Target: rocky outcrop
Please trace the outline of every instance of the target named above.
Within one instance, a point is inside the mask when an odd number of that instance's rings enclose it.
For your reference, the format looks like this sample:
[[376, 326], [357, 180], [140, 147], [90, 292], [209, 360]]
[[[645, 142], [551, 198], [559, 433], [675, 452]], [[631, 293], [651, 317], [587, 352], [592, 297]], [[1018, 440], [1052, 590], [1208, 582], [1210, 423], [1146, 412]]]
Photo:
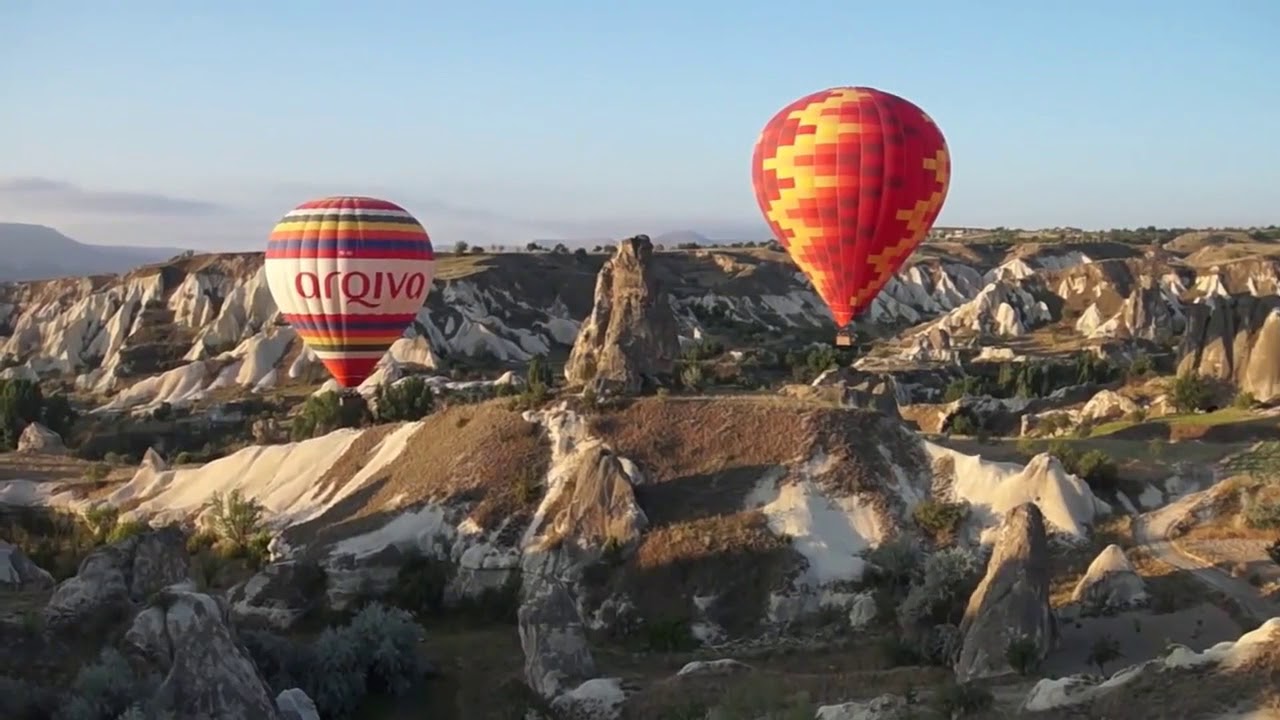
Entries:
[[213, 597], [196, 592], [191, 584], [162, 589], [151, 605], [136, 616], [123, 641], [132, 655], [163, 679], [151, 703], [151, 711], [159, 715], [170, 713], [175, 717], [215, 720], [238, 720], [242, 718], [280, 719], [276, 702], [248, 652], [236, 636], [226, 606]]
[[1014, 280], [999, 280], [988, 284], [971, 300], [940, 318], [932, 328], [942, 329], [952, 334], [963, 332], [984, 336], [1007, 337], [1022, 336], [1053, 318], [1048, 306], [1036, 295], [1047, 292], [1036, 276]]
[[1122, 419], [1138, 410], [1138, 405], [1132, 400], [1111, 390], [1104, 389], [1092, 397], [1080, 410], [1076, 418], [1077, 422], [1086, 423], [1099, 423]]
[[1036, 660], [1044, 660], [1056, 641], [1056, 625], [1049, 599], [1049, 554], [1044, 518], [1039, 508], [1034, 503], [1025, 503], [1010, 510], [1001, 524], [985, 576], [971, 597], [960, 627], [963, 643], [954, 671], [961, 682], [1013, 672], [1005, 655], [1011, 641], [1028, 641], [1033, 644]]
[[653, 247], [648, 237], [641, 235], [620, 242], [614, 255], [601, 269], [597, 278], [592, 311], [580, 330], [565, 368], [565, 376], [570, 384], [593, 387], [604, 392], [637, 393], [646, 382], [671, 374], [680, 351], [677, 324], [666, 294], [660, 286], [652, 267]]
[[155, 473], [166, 471], [170, 469], [169, 464], [154, 448], [148, 448], [144, 454], [140, 464], [140, 469], [145, 469]]
[[1204, 302], [1190, 306], [1187, 330], [1179, 348], [1179, 374], [1194, 372], [1233, 383], [1239, 390], [1251, 393], [1258, 401], [1267, 402], [1280, 397], [1280, 296], [1257, 297], [1246, 295], [1208, 297]]
[[281, 691], [274, 701], [280, 714], [280, 720], [320, 720], [320, 716], [313, 700], [302, 690], [295, 687]]
[[99, 623], [109, 623], [126, 615], [135, 604], [145, 601], [152, 594], [187, 578], [189, 559], [182, 532], [174, 526], [144, 533], [95, 550], [83, 560], [76, 575], [57, 586], [44, 611], [46, 622], [54, 628], [82, 627]]
[[1119, 545], [1111, 544], [1105, 548], [1091, 564], [1073, 591], [1072, 601], [1088, 612], [1106, 612], [1144, 605], [1149, 597], [1142, 577], [1138, 575]]
[[0, 590], [24, 591], [50, 589], [55, 583], [51, 574], [37, 565], [18, 547], [0, 540]]
[[562, 583], [554, 582], [542, 582], [538, 588], [521, 606], [518, 612], [518, 629], [525, 660], [525, 676], [529, 686], [545, 699], [551, 699], [595, 676], [595, 663], [589, 648], [585, 630], [580, 613], [571, 595]]
[[227, 596], [233, 618], [247, 626], [257, 626], [283, 631], [291, 629], [309, 614], [320, 609], [324, 605], [326, 579], [324, 571], [318, 564], [292, 560], [269, 564], [250, 579], [232, 588]]
[[845, 368], [840, 368], [824, 372], [811, 383], [814, 388], [833, 389], [839, 394], [838, 400], [841, 406], [846, 407], [872, 409], [894, 419], [900, 419], [899, 403], [901, 394], [894, 377], [886, 373], [867, 373]]
[[16, 450], [20, 453], [26, 453], [63, 456], [69, 452], [58, 434], [38, 423], [33, 422], [28, 424], [19, 437]]
[[867, 701], [854, 702], [818, 707], [814, 720], [905, 720], [914, 716], [905, 698], [897, 695], [885, 694]]

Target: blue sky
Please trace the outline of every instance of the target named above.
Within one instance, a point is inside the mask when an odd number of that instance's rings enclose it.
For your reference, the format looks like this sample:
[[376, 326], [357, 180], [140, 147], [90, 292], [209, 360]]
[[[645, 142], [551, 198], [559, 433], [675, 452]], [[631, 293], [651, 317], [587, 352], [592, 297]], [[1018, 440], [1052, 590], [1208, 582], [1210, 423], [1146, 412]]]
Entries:
[[275, 219], [303, 199], [333, 193], [373, 194], [400, 202], [420, 217], [437, 242], [521, 243], [532, 237], [603, 237], [691, 228], [716, 238], [764, 235], [750, 185], [750, 150], [762, 125], [784, 104], [804, 94], [835, 85], [870, 85], [907, 97], [930, 113], [947, 137], [954, 163], [951, 191], [938, 224], [1024, 226], [1250, 225], [1280, 222], [1280, 50], [1280, 3], [1273, 0], [1079, 0], [1070, 3], [843, 0], [792, 2], [745, 0], [496, 0], [426, 1], [228, 0], [224, 2], [9, 0], [0, 4], [0, 220], [45, 222], [84, 241], [235, 249], [260, 248]]

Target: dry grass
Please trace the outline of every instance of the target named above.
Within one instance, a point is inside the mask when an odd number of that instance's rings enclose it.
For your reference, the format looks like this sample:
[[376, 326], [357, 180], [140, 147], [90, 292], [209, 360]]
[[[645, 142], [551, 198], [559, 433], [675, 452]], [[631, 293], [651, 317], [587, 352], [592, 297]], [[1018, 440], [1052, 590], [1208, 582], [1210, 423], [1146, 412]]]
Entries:
[[[507, 408], [505, 401], [499, 400], [480, 404], [451, 406], [423, 419], [421, 427], [407, 441], [404, 451], [362, 488], [316, 520], [290, 529], [291, 541], [313, 537], [317, 545], [386, 523], [395, 509], [431, 502], [471, 502], [471, 517], [484, 529], [493, 529], [509, 518], [517, 521], [532, 511], [537, 499], [537, 479], [544, 476], [550, 460], [549, 444], [538, 426], [524, 420], [519, 413]], [[357, 440], [353, 447], [321, 482], [333, 486], [345, 480], [366, 463], [379, 438], [400, 426], [387, 426], [364, 431], [375, 435]]]
[[[78, 482], [83, 480], [99, 462], [80, 459], [73, 457], [10, 452], [0, 454], [0, 481], [23, 479], [38, 482]], [[131, 466], [112, 466], [109, 474], [102, 482], [117, 482], [131, 478], [137, 468]]]
[[649, 620], [686, 621], [693, 618], [691, 594], [715, 595], [718, 599], [707, 611], [711, 619], [733, 633], [748, 631], [764, 612], [770, 592], [780, 589], [800, 567], [800, 559], [788, 542], [770, 531], [762, 514], [746, 509], [749, 495], [769, 473], [784, 475], [794, 464], [821, 452], [832, 459], [834, 468], [825, 478], [835, 492], [859, 494], [892, 516], [897, 496], [882, 489], [894, 475], [885, 454], [900, 462], [916, 453], [922, 471], [928, 463], [916, 444], [905, 444], [906, 436], [874, 412], [835, 409], [794, 398], [769, 396], [761, 397], [644, 398], [591, 419], [592, 430], [644, 471], [647, 482], [635, 488], [636, 498], [651, 522], [635, 553], [598, 583], [606, 588], [626, 591]]

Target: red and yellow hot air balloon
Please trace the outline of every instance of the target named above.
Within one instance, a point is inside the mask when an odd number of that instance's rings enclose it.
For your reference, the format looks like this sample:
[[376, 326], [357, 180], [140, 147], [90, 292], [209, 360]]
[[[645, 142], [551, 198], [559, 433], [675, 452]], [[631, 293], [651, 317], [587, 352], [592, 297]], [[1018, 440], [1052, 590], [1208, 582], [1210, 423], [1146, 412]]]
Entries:
[[837, 342], [848, 345], [846, 326], [865, 309], [924, 238], [940, 212], [949, 187], [950, 161], [945, 139], [930, 117], [914, 104], [893, 94], [866, 87], [838, 87], [814, 93], [787, 105], [766, 124], [754, 148], [753, 184], [760, 208], [775, 235], [829, 307], [840, 331]]
[[304, 203], [284, 216], [271, 233], [266, 254], [265, 270], [269, 288], [285, 320], [291, 325], [343, 388], [356, 387], [372, 373], [379, 360], [416, 317], [430, 290], [434, 273], [434, 254], [430, 238], [421, 224], [403, 208], [389, 201], [357, 196], [333, 196]]

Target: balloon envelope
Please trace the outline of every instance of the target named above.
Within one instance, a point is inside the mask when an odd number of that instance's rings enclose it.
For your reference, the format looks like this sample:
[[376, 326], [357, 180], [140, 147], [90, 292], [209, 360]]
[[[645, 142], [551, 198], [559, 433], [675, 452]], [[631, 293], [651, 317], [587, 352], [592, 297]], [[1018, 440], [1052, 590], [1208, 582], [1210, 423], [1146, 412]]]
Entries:
[[390, 346], [399, 339], [420, 310], [431, 287], [434, 271], [434, 252], [426, 230], [410, 213], [394, 203], [367, 197], [335, 196], [306, 202], [284, 216], [271, 232], [264, 267], [270, 290], [282, 314], [342, 387], [354, 387], [367, 378]]
[[765, 126], [754, 148], [753, 183], [759, 206], [776, 237], [828, 305], [838, 326], [843, 328], [869, 304], [920, 243], [936, 219], [948, 191], [951, 161], [943, 135], [932, 121], [919, 107], [895, 95], [865, 87], [837, 87], [808, 95], [783, 108]]

